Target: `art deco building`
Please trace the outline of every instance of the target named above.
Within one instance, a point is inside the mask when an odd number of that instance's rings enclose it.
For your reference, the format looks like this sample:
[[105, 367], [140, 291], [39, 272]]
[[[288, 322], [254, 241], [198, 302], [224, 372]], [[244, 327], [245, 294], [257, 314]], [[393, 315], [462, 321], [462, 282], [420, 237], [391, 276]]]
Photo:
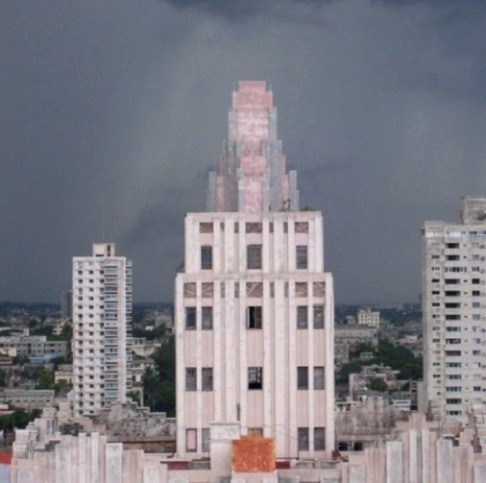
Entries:
[[486, 198], [463, 197], [459, 221], [455, 223], [436, 221], [426, 221], [423, 230], [423, 298], [424, 342], [424, 377], [427, 399], [435, 416], [443, 418], [465, 420], [466, 412], [474, 404], [486, 404], [486, 353], [484, 347], [486, 343]]
[[206, 454], [209, 450], [210, 424], [217, 422], [239, 422], [242, 434], [275, 437], [277, 457], [317, 457], [330, 451], [334, 445], [333, 305], [333, 283], [331, 274], [324, 273], [323, 224], [321, 212], [300, 210], [295, 171], [287, 172], [281, 144], [277, 136], [277, 114], [272, 97], [264, 82], [239, 82], [229, 114], [229, 138], [220, 161], [219, 172], [209, 175], [208, 212], [188, 214], [185, 219], [185, 269], [176, 277], [177, 438], [178, 454]]
[[115, 255], [115, 244], [93, 244], [93, 255], [88, 257], [73, 257], [73, 333], [74, 411], [75, 415], [90, 415], [97, 414], [101, 408], [109, 406], [116, 402], [125, 402], [127, 390], [131, 389], [131, 353], [130, 349], [132, 304], [132, 264], [126, 258]]

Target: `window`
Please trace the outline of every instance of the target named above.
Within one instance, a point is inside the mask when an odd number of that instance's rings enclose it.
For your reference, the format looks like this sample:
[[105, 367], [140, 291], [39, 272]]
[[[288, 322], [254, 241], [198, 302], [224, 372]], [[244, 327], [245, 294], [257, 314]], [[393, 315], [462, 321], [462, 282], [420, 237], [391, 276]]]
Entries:
[[248, 370], [248, 389], [251, 390], [261, 390], [263, 387], [263, 382], [262, 380], [263, 376], [262, 372], [262, 367], [249, 367]]
[[202, 368], [202, 390], [205, 391], [213, 391], [213, 368]]
[[322, 305], [314, 305], [313, 310], [313, 319], [314, 329], [323, 329], [324, 327], [324, 306]]
[[262, 245], [247, 245], [247, 269], [262, 269]]
[[212, 330], [213, 326], [213, 308], [211, 307], [202, 307], [202, 329], [205, 330]]
[[186, 307], [185, 312], [185, 326], [187, 330], [195, 330], [196, 328], [196, 308], [194, 307]]
[[186, 391], [197, 391], [197, 372], [196, 368], [192, 367], [188, 367], [187, 369], [186, 367]]
[[325, 374], [324, 367], [322, 366], [318, 366], [314, 367], [314, 390], [321, 390], [325, 389]]
[[315, 427], [314, 430], [314, 450], [318, 451], [322, 451], [325, 450], [325, 428], [323, 427]]
[[210, 450], [210, 428], [203, 428], [202, 431], [202, 451], [205, 452], [209, 452]]
[[306, 306], [297, 306], [297, 328], [300, 329], [307, 329], [308, 327], [308, 307]]
[[251, 306], [247, 308], [247, 329], [262, 329], [262, 306]]
[[306, 390], [309, 388], [308, 373], [308, 368], [306, 367], [297, 367], [297, 389], [302, 390]]
[[203, 270], [212, 269], [213, 262], [212, 258], [212, 246], [206, 245], [202, 246], [201, 247], [201, 269]]
[[197, 450], [197, 429], [191, 428], [187, 428], [186, 431], [186, 451], [191, 452], [196, 452]]
[[296, 268], [299, 269], [307, 269], [308, 267], [308, 247], [305, 245], [297, 245], [296, 248]]
[[309, 449], [309, 428], [305, 428], [303, 426], [302, 428], [298, 428], [298, 450], [301, 451], [308, 451]]

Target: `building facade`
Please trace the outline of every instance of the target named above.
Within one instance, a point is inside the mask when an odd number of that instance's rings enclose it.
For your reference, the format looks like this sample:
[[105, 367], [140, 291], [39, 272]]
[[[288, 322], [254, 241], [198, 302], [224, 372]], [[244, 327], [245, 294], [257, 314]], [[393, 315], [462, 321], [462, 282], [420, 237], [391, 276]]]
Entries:
[[358, 325], [364, 325], [374, 327], [378, 329], [380, 325], [380, 311], [373, 311], [370, 309], [360, 309], [357, 314], [357, 321]]
[[87, 415], [96, 414], [103, 408], [117, 402], [126, 402], [126, 392], [131, 388], [131, 327], [132, 305], [132, 264], [126, 257], [115, 256], [115, 245], [111, 243], [93, 244], [93, 255], [89, 257], [74, 257], [73, 262], [73, 333], [74, 411], [75, 415]]
[[209, 452], [210, 424], [216, 422], [239, 422], [241, 433], [275, 438], [277, 457], [315, 457], [332, 450], [334, 442], [333, 324], [334, 318], [332, 275], [324, 273], [323, 224], [321, 213], [313, 211], [298, 211], [298, 195], [295, 172], [287, 173], [276, 130], [276, 109], [264, 82], [240, 82], [229, 115], [229, 140], [225, 146], [218, 174], [211, 174], [208, 195], [208, 212], [187, 214], [185, 221], [185, 269], [176, 279], [177, 454], [205, 454]]
[[435, 417], [464, 420], [466, 411], [473, 404], [486, 404], [486, 353], [483, 348], [486, 343], [486, 261], [486, 198], [463, 197], [459, 221], [455, 223], [436, 221], [426, 221], [422, 232], [423, 244], [423, 290], [422, 294], [424, 330], [424, 379], [426, 387], [426, 398]]

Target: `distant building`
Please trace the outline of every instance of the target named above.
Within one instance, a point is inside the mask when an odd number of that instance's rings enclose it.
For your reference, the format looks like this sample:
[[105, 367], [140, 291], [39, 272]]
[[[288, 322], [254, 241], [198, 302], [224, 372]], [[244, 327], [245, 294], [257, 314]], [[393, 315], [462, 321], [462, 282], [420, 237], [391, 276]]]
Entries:
[[54, 402], [55, 391], [53, 390], [27, 389], [5, 388], [0, 390], [0, 403], [7, 404], [16, 408], [31, 410], [32, 409], [41, 409], [53, 406]]
[[118, 402], [126, 402], [126, 392], [131, 388], [132, 380], [131, 369], [132, 281], [132, 263], [124, 257], [116, 256], [114, 243], [93, 244], [93, 256], [73, 258], [73, 344], [74, 398], [73, 407], [75, 415], [96, 415], [103, 408]]
[[370, 309], [360, 309], [357, 314], [357, 321], [358, 325], [364, 325], [376, 328], [378, 329], [380, 325], [380, 311], [373, 311]]
[[72, 317], [72, 300], [73, 302], [72, 289], [70, 288], [61, 293], [61, 317], [64, 319], [71, 319]]
[[7, 355], [13, 357], [32, 357], [43, 358], [48, 355], [50, 358], [61, 357], [67, 357], [69, 350], [69, 341], [55, 341], [47, 340], [47, 336], [33, 335], [13, 335], [11, 336], [0, 336], [0, 354]]
[[335, 359], [336, 364], [343, 364], [349, 362], [349, 354], [359, 343], [368, 344], [376, 348], [378, 344], [378, 332], [376, 328], [368, 326], [352, 325], [336, 325], [334, 333]]
[[208, 212], [187, 214], [185, 221], [185, 268], [176, 278], [177, 427], [177, 454], [207, 455], [210, 450], [210, 428], [213, 423], [240, 425], [242, 434], [275, 438], [277, 457], [321, 457], [332, 450], [334, 445], [333, 302], [333, 283], [331, 274], [324, 273], [323, 222], [321, 213], [314, 211], [300, 211], [295, 172], [287, 172], [277, 133], [277, 116], [272, 97], [264, 82], [240, 82], [229, 115], [229, 139], [225, 146], [219, 173], [211, 173], [208, 194]]
[[486, 404], [486, 335], [485, 331], [486, 319], [486, 198], [464, 197], [462, 201], [459, 220], [454, 223], [439, 221], [426, 221], [422, 230], [423, 250], [422, 272], [423, 280], [422, 292], [424, 332], [424, 377], [427, 397], [432, 413], [437, 417], [464, 421], [468, 408], [475, 404]]

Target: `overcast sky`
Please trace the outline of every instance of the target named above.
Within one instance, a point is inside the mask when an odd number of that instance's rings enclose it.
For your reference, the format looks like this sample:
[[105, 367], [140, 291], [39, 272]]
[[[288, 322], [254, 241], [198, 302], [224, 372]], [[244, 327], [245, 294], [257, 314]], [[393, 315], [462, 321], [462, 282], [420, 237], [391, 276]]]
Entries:
[[278, 111], [279, 134], [290, 168], [297, 170], [302, 205], [309, 205], [324, 212], [326, 270], [334, 273], [337, 303], [361, 303], [417, 301], [420, 290], [420, 227], [426, 219], [455, 220], [461, 195], [486, 195], [486, 2], [479, 0], [328, 0], [102, 0], [0, 0], [0, 300], [58, 302], [61, 290], [70, 285], [72, 255], [90, 255], [93, 241], [116, 241], [118, 252], [134, 260], [135, 301], [172, 301], [175, 271], [183, 257], [183, 220], [185, 212], [204, 211], [208, 171], [216, 168], [227, 131], [227, 113], [237, 80], [267, 80], [272, 87]]

